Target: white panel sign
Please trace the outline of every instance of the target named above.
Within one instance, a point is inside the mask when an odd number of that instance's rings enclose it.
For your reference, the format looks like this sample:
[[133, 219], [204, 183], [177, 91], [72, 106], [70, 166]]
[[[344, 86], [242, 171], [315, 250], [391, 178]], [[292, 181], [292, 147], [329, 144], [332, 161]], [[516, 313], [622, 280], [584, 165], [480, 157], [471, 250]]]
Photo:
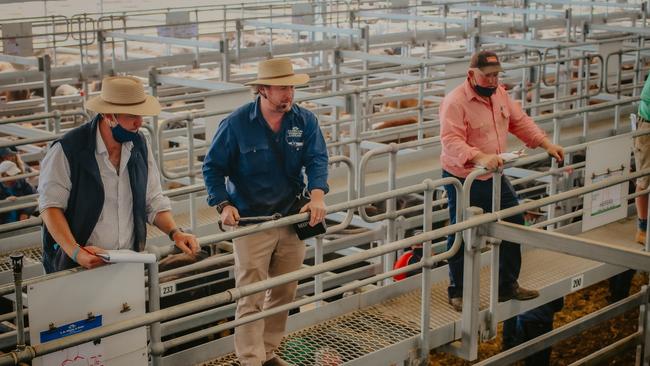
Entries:
[[391, 13], [402, 14], [408, 14], [409, 12], [409, 0], [392, 0], [390, 1]]
[[[632, 138], [627, 135], [596, 142], [588, 144], [586, 156], [585, 186], [616, 176], [620, 176], [629, 172], [632, 147]], [[629, 182], [618, 185], [613, 186], [585, 195], [583, 199], [583, 207], [582, 230], [586, 231], [627, 217], [627, 202], [624, 198], [628, 191]]]
[[5, 54], [27, 57], [33, 56], [33, 47], [32, 26], [32, 22], [22, 22], [20, 23], [6, 23], [1, 25], [3, 41], [3, 49]]
[[315, 10], [313, 4], [292, 4], [292, 23], [294, 24], [311, 25], [315, 25]]
[[164, 283], [160, 285], [160, 297], [163, 297], [170, 296], [176, 293], [176, 284], [172, 282], [173, 283]]
[[[28, 294], [30, 317], [30, 340], [32, 345], [36, 345], [139, 316], [145, 314], [144, 265], [124, 263], [104, 266], [93, 270], [85, 271], [43, 281], [28, 286]], [[82, 365], [104, 366], [146, 366], [148, 362], [146, 327], [141, 327], [133, 330], [84, 344], [37, 358], [33, 362], [34, 366]]]
[[166, 13], [166, 26], [158, 26], [157, 29], [158, 36], [176, 38], [189, 39], [197, 37], [198, 33], [198, 23], [192, 23], [191, 25], [190, 13], [186, 11], [176, 11]]
[[581, 275], [576, 276], [571, 279], [571, 286], [570, 291], [573, 292], [582, 289], [584, 286], [584, 274], [579, 274]]

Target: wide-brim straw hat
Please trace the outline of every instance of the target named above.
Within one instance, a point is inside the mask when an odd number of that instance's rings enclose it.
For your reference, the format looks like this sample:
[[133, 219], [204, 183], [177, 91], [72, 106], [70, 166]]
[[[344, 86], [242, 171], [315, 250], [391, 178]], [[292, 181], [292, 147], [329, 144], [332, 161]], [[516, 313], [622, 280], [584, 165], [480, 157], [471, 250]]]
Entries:
[[258, 72], [257, 79], [253, 81], [245, 83], [245, 85], [258, 85], [281, 86], [293, 86], [306, 84], [310, 79], [309, 75], [305, 74], [295, 74], [293, 68], [291, 61], [287, 58], [275, 58], [260, 62], [258, 66]]
[[145, 93], [143, 84], [137, 78], [130, 76], [115, 76], [103, 78], [101, 92], [99, 96], [94, 97], [87, 101], [86, 108], [95, 112], [102, 113], [129, 114], [143, 116], [155, 116], [159, 114], [161, 110], [160, 104], [156, 98]]

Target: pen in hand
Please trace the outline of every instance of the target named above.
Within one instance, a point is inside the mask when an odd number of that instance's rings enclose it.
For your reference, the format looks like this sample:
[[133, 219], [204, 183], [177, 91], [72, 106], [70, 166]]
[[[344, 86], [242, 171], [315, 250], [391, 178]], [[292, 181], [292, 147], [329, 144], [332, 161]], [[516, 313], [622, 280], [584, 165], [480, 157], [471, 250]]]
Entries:
[[85, 246], [80, 246], [81, 250], [82, 250], [88, 254], [95, 256], [96, 254], [95, 252], [91, 251], [91, 250], [84, 247]]

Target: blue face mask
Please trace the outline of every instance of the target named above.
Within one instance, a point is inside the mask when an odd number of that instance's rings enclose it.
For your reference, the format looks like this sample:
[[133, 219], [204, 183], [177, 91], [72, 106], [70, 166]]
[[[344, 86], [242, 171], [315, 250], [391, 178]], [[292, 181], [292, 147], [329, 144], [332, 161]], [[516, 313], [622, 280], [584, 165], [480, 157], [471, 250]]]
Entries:
[[[138, 133], [129, 131], [121, 126], [117, 121], [115, 127], [111, 127], [111, 132], [114, 139], [119, 143], [123, 143], [131, 141], [135, 141], [138, 137]], [[113, 120], [116, 121], [116, 119]]]

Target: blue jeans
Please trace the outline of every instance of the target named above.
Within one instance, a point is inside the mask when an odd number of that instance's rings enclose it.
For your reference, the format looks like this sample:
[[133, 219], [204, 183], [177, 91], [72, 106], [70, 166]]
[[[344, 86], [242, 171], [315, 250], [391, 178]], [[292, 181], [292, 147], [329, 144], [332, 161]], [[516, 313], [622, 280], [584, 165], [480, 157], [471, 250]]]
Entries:
[[608, 297], [608, 301], [610, 304], [618, 301], [628, 297], [631, 288], [632, 280], [636, 271], [632, 270], [628, 270], [614, 276], [609, 279], [609, 284], [610, 296]]
[[[549, 332], [553, 330], [553, 324], [554, 314], [562, 309], [564, 302], [564, 298], [559, 298], [548, 303], [511, 318], [504, 321], [503, 326], [503, 350], [509, 349]], [[548, 366], [550, 362], [551, 348], [549, 347], [534, 354], [524, 359], [525, 366]]]
[[[519, 340], [518, 338], [519, 343], [517, 345], [547, 333], [553, 330], [553, 322], [540, 322], [518, 321], [516, 323], [516, 330]], [[550, 359], [552, 351], [551, 346], [534, 354], [524, 359], [525, 366], [548, 366], [550, 363]]]
[[[521, 267], [521, 253], [519, 244], [506, 241], [501, 242], [499, 256], [499, 294], [508, 294], [516, 287]], [[448, 260], [449, 268], [450, 284], [448, 288], [448, 298], [462, 297], [463, 283], [464, 243], [461, 248], [453, 257]], [[492, 212], [492, 179], [484, 181], [475, 180], [470, 191], [470, 206], [480, 207], [486, 212]], [[502, 177], [501, 192], [501, 209], [517, 206], [518, 202], [514, 189], [506, 177]], [[444, 185], [449, 200], [448, 209], [449, 207], [450, 224], [456, 224], [456, 192], [453, 185]], [[505, 221], [523, 225], [524, 221], [523, 213], [505, 219]], [[447, 249], [451, 248], [455, 237], [451, 234], [447, 239]], [[443, 170], [442, 176], [458, 178], [464, 184], [464, 179], [456, 177]]]

